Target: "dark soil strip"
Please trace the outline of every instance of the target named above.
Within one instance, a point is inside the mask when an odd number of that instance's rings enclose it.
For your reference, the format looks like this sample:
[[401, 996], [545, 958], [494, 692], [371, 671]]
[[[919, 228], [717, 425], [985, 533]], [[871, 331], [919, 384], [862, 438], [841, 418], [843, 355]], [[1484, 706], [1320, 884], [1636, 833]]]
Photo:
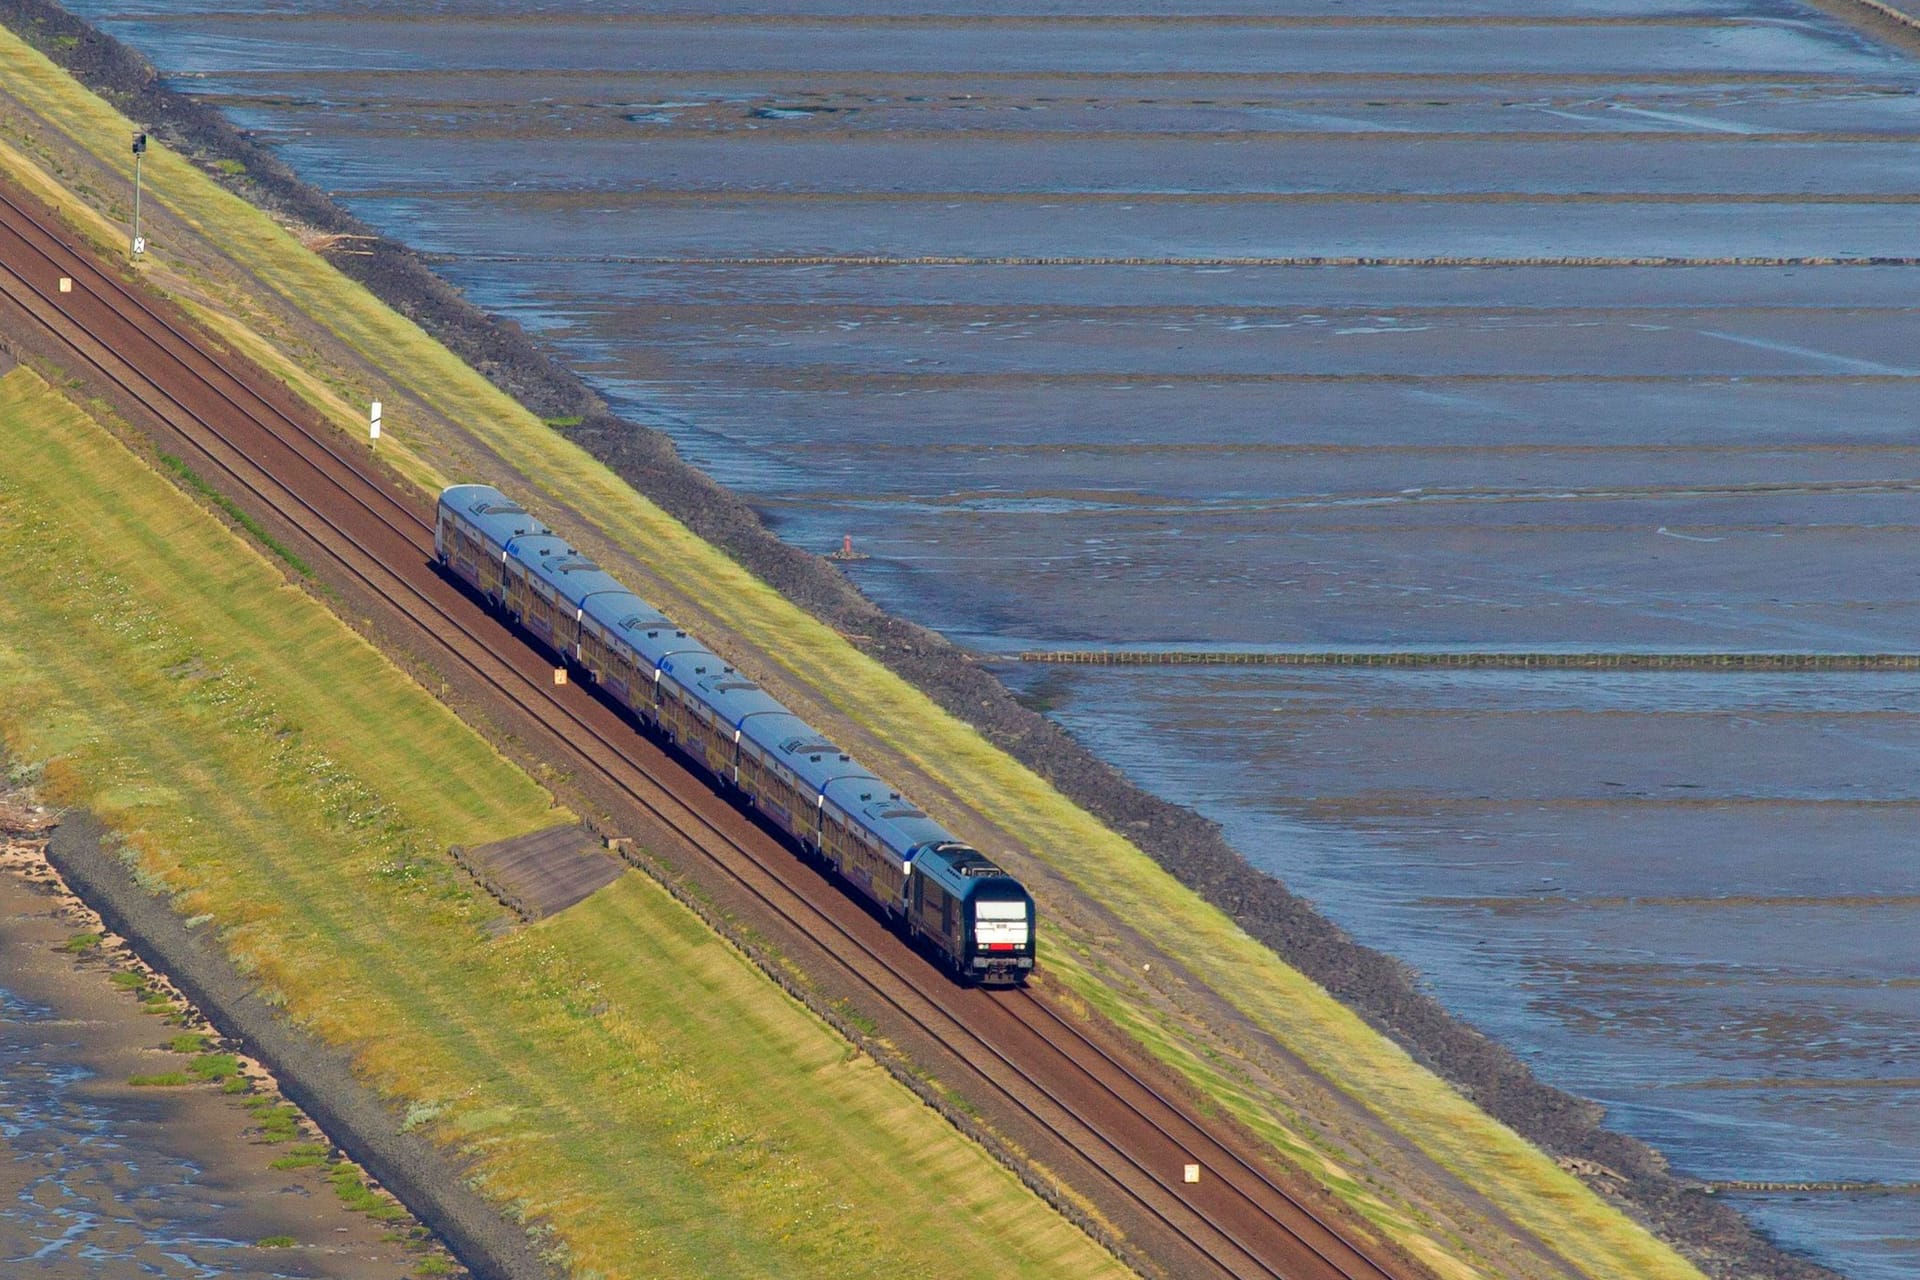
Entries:
[[[666, 436], [617, 417], [583, 381], [512, 322], [489, 316], [462, 298], [409, 249], [359, 223], [215, 109], [167, 87], [139, 54], [45, 0], [0, 0], [0, 20], [118, 108], [254, 204], [327, 232], [367, 237], [331, 260], [543, 418], [579, 418], [570, 436], [679, 519], [1024, 762], [1085, 808], [1134, 840], [1168, 870], [1502, 1121], [1585, 1175], [1595, 1188], [1629, 1208], [1711, 1274], [1748, 1280], [1834, 1280], [1834, 1273], [1780, 1249], [1707, 1188], [1672, 1176], [1662, 1155], [1645, 1144], [1603, 1128], [1601, 1107], [1542, 1083], [1511, 1052], [1452, 1015], [1419, 988], [1416, 974], [1397, 959], [1359, 945], [1273, 878], [1249, 866], [1207, 818], [1144, 792], [1038, 712], [1025, 707], [969, 654], [936, 633], [882, 612], [823, 558], [780, 542], [745, 501], [682, 461]], [[377, 1154], [348, 1149], [414, 1203]], [[164, 904], [146, 899], [155, 931], [173, 919]], [[246, 173], [227, 176], [212, 166], [220, 160], [239, 161]]]
[[1321, 651], [1317, 652], [1066, 650], [1020, 652], [1019, 661], [1033, 664], [1103, 666], [1220, 666], [1437, 668], [1491, 670], [1596, 670], [1775, 672], [1840, 671], [1920, 671], [1920, 654], [1768, 653], [1748, 652], [1708, 653], [1442, 651]]
[[398, 1132], [399, 1118], [354, 1077], [346, 1057], [295, 1028], [259, 998], [256, 986], [236, 971], [211, 933], [190, 931], [168, 901], [139, 887], [128, 867], [104, 846], [109, 831], [90, 814], [69, 813], [49, 838], [48, 859], [71, 887], [144, 961], [175, 983], [223, 1035], [242, 1042], [277, 1076], [282, 1092], [318, 1123], [332, 1141], [377, 1179], [447, 1243], [456, 1255], [480, 1280], [528, 1280], [559, 1275], [538, 1256], [523, 1227], [510, 1221], [469, 1188], [454, 1161], [423, 1138]]

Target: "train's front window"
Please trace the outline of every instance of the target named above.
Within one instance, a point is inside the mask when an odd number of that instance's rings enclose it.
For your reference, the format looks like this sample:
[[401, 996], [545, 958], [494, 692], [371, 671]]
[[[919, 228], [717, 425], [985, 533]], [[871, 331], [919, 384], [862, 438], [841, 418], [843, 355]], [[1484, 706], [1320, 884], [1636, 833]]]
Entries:
[[975, 933], [977, 945], [983, 950], [1012, 950], [1026, 946], [1030, 937], [1027, 919], [1027, 905], [1021, 901], [980, 901], [975, 904]]

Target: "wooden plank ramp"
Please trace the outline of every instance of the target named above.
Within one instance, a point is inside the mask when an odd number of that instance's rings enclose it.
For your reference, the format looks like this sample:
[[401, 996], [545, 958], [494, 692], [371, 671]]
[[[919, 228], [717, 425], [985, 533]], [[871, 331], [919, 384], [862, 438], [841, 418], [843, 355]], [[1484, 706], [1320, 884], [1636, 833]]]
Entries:
[[568, 824], [472, 848], [452, 847], [452, 857], [494, 897], [526, 921], [542, 919], [580, 901], [623, 874], [626, 865], [607, 850], [599, 838], [583, 824]]

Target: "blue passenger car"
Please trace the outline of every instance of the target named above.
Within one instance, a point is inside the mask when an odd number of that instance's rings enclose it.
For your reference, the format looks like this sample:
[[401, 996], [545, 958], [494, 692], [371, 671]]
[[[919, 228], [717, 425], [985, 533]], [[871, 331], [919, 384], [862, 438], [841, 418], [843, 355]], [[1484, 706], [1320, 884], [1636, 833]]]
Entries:
[[457, 484], [442, 492], [434, 538], [440, 564], [661, 736], [748, 806], [832, 868], [851, 889], [934, 948], [955, 975], [984, 982], [1018, 983], [1034, 966], [1034, 907], [1020, 883], [962, 842], [756, 684], [493, 487]]

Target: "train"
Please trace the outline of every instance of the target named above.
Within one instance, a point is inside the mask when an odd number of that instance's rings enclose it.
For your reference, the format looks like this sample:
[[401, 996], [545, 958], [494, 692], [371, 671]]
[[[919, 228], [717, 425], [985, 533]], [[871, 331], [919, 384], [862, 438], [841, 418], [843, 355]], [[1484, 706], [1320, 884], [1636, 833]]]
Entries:
[[494, 486], [457, 483], [439, 494], [434, 547], [439, 566], [525, 635], [555, 655], [716, 783], [736, 805], [765, 819], [808, 857], [826, 864], [845, 888], [874, 906], [894, 929], [932, 954], [957, 981], [986, 986], [1020, 986], [1036, 967], [1035, 901], [1020, 881], [952, 833], [655, 607], [627, 588]]

